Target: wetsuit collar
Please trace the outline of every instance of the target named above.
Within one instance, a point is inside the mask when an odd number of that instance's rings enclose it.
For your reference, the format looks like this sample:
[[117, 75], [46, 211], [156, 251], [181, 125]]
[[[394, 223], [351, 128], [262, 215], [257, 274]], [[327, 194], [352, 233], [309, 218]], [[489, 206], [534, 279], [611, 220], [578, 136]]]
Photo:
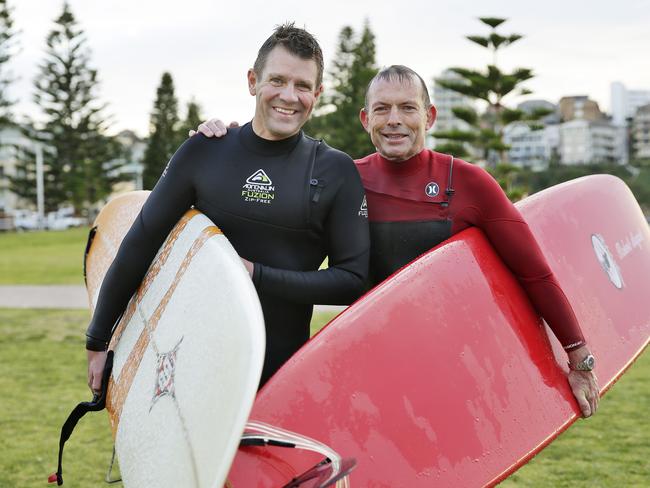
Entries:
[[422, 159], [423, 153], [427, 149], [424, 149], [417, 154], [406, 160], [397, 162], [386, 159], [379, 153], [377, 153], [378, 159], [382, 170], [389, 174], [398, 175], [403, 175], [405, 176], [416, 172], [421, 169], [423, 158]]
[[294, 148], [303, 135], [302, 131], [288, 138], [275, 141], [268, 140], [258, 136], [253, 130], [251, 122], [243, 125], [240, 131], [240, 141], [246, 148], [258, 154], [265, 156], [273, 156], [286, 154]]

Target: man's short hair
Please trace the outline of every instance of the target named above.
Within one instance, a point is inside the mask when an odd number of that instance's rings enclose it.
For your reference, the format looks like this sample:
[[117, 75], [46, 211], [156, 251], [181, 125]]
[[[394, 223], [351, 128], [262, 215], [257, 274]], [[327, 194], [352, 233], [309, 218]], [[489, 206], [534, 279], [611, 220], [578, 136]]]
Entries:
[[281, 46], [294, 55], [306, 60], [315, 60], [317, 67], [317, 76], [315, 89], [319, 87], [322, 83], [324, 66], [323, 61], [323, 56], [321, 48], [315, 37], [304, 29], [295, 27], [293, 22], [288, 22], [284, 24], [276, 27], [273, 33], [263, 44], [259, 50], [253, 68], [257, 76], [261, 77], [269, 53], [277, 46]]
[[412, 83], [415, 79], [419, 80], [421, 87], [421, 92], [423, 104], [426, 110], [432, 105], [426, 84], [422, 78], [413, 70], [403, 65], [392, 65], [382, 69], [371, 79], [366, 88], [365, 101], [365, 108], [367, 112], [369, 109], [368, 93], [373, 83], [380, 80], [387, 81], [397, 81], [401, 83], [407, 82]]

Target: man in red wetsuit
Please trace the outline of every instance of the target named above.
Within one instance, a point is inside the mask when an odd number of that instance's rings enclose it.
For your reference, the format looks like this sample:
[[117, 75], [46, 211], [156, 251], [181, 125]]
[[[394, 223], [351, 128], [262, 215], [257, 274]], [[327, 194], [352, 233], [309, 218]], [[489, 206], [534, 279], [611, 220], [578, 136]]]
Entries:
[[[373, 285], [381, 281], [401, 267], [449, 237], [471, 226], [476, 226], [482, 230], [501, 258], [521, 283], [534, 306], [546, 321], [567, 352], [570, 368], [568, 380], [584, 417], [590, 416], [597, 410], [599, 398], [597, 380], [593, 372], [594, 359], [585, 341], [574, 313], [525, 221], [495, 180], [481, 168], [449, 155], [425, 149], [425, 133], [435, 122], [436, 110], [431, 103], [426, 85], [418, 74], [405, 66], [391, 66], [380, 71], [369, 84], [364, 108], [360, 112], [361, 123], [370, 136], [377, 152], [356, 161], [366, 193], [371, 239], [370, 277]], [[208, 136], [225, 134], [226, 128], [220, 121], [214, 119], [199, 126], [199, 131]]]

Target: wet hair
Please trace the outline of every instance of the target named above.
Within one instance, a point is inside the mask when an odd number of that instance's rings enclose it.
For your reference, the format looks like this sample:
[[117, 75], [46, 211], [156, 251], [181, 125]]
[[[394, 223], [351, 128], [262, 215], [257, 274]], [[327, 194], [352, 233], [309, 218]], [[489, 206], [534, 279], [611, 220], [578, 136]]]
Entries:
[[416, 79], [419, 80], [421, 87], [421, 95], [424, 108], [427, 109], [432, 105], [426, 84], [422, 78], [413, 70], [403, 65], [392, 65], [382, 69], [371, 79], [366, 88], [365, 101], [365, 108], [367, 112], [369, 109], [369, 104], [368, 93], [373, 83], [380, 80], [387, 81], [397, 81], [400, 83], [413, 83]]
[[304, 29], [295, 27], [294, 22], [288, 22], [284, 24], [276, 27], [273, 33], [263, 44], [259, 50], [253, 68], [256, 75], [261, 77], [269, 53], [277, 46], [281, 46], [294, 55], [306, 60], [315, 60], [317, 67], [317, 72], [316, 85], [314, 89], [318, 88], [322, 83], [324, 66], [323, 61], [323, 56], [321, 48], [315, 37]]

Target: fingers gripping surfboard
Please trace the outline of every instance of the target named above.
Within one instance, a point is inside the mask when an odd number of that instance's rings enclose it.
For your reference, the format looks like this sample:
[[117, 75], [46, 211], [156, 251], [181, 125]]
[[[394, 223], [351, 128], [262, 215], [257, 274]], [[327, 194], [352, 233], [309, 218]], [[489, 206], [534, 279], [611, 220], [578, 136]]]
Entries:
[[[258, 394], [250, 419], [277, 425], [317, 439], [357, 459], [357, 467], [350, 477], [351, 486], [374, 487], [493, 486], [522, 465], [580, 416], [566, 379], [566, 356], [552, 334], [545, 329], [520, 286], [479, 230], [469, 228], [396, 273], [336, 318], [276, 373]], [[650, 287], [650, 229], [629, 189], [618, 178], [602, 175], [579, 179], [536, 194], [519, 205], [573, 308], [598, 362], [596, 370], [603, 394], [646, 347], [650, 334], [650, 310], [647, 305], [647, 292]], [[317, 458], [306, 453], [277, 448], [241, 447], [228, 477], [233, 488], [281, 486], [317, 463]]]
[[[130, 302], [113, 335], [110, 346], [114, 351], [114, 363], [108, 391], [107, 407], [124, 485], [128, 487], [170, 486], [222, 487], [244, 428], [258, 385], [262, 367], [265, 339], [262, 312], [254, 287], [236, 252], [220, 231], [206, 216], [195, 210], [189, 210], [171, 232], [154, 259], [142, 283]], [[102, 210], [95, 222], [96, 232], [88, 251], [86, 261], [86, 277], [91, 308], [95, 307], [102, 280], [119, 247], [120, 243], [147, 197], [148, 192], [135, 192], [115, 198]]]

